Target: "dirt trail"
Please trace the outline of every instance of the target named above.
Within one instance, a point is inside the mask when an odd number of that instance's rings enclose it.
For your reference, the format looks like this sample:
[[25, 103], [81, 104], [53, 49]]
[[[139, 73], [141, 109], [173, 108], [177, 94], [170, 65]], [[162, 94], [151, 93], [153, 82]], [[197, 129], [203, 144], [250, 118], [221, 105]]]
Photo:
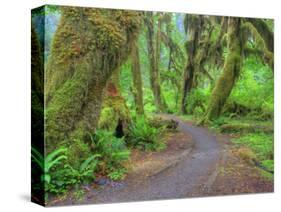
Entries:
[[[162, 118], [166, 118], [173, 119], [179, 123], [178, 127], [181, 136], [173, 135], [168, 148], [164, 152], [154, 153], [159, 156], [163, 164], [168, 161], [168, 152], [174, 151], [179, 144], [187, 144], [187, 147], [180, 151], [174, 153], [177, 157], [176, 163], [171, 163], [165, 168], [160, 167], [160, 172], [153, 168], [155, 174], [149, 175], [144, 171], [138, 174], [130, 172], [125, 180], [121, 182], [111, 182], [107, 183], [103, 186], [96, 186], [93, 188], [85, 185], [86, 195], [79, 200], [70, 196], [66, 199], [62, 200], [57, 200], [48, 204], [49, 206], [56, 205], [107, 203], [168, 199], [202, 196], [208, 196], [221, 195], [250, 193], [273, 192], [273, 181], [262, 177], [259, 169], [246, 163], [236, 156], [231, 149], [230, 137], [226, 135], [215, 135], [209, 132], [207, 128], [194, 126], [191, 122], [182, 121], [180, 118], [170, 115], [161, 115]], [[148, 157], [145, 161], [149, 161]]]
[[215, 137], [204, 128], [192, 126], [192, 124], [186, 123], [174, 116], [166, 116], [166, 117], [175, 119], [179, 124], [179, 130], [192, 135], [194, 142], [194, 146], [191, 152], [179, 162], [177, 164], [166, 169], [157, 174], [144, 179], [130, 179], [126, 180], [119, 186], [114, 187], [110, 186], [106, 186], [102, 189], [100, 191], [96, 190], [89, 191], [89, 193], [84, 201], [79, 203], [107, 203], [118, 202], [137, 201], [162, 199], [183, 198], [190, 196], [190, 193], [204, 181], [208, 182], [209, 174], [214, 170], [219, 159], [222, 147], [218, 143]]

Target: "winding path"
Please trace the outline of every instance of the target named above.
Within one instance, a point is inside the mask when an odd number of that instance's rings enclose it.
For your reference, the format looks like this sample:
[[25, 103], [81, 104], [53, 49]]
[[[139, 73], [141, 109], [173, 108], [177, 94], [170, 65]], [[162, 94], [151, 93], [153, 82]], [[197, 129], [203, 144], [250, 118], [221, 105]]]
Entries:
[[208, 184], [208, 181], [212, 181], [212, 174], [216, 168], [219, 159], [221, 155], [222, 149], [221, 145], [217, 141], [215, 137], [205, 128], [194, 126], [191, 124], [184, 122], [176, 116], [165, 115], [165, 117], [175, 119], [179, 124], [179, 130], [192, 135], [194, 142], [194, 147], [190, 154], [188, 155], [175, 165], [168, 168], [157, 174], [140, 181], [135, 180], [125, 181], [123, 185], [119, 187], [118, 186], [114, 188], [110, 186], [106, 187], [99, 191], [96, 190], [90, 191], [83, 203], [106, 203], [119, 202], [138, 201], [151, 200], [164, 199], [185, 198], [192, 195], [193, 190], [203, 182], [204, 184]]

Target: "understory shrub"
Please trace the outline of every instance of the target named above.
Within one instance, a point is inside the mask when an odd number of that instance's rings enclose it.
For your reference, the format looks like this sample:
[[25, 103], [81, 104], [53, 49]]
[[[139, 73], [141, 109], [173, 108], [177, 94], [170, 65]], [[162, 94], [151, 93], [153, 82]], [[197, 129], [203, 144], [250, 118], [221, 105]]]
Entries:
[[46, 188], [46, 190], [52, 193], [62, 193], [66, 191], [71, 185], [78, 185], [82, 183], [89, 183], [95, 179], [95, 175], [99, 162], [98, 157], [99, 159], [99, 155], [93, 155], [88, 158], [84, 161], [83, 161], [79, 167], [80, 168], [74, 168], [70, 165], [66, 163], [63, 167], [59, 167], [52, 172], [52, 176], [53, 178], [52, 183], [48, 184]]
[[157, 116], [150, 116], [152, 117], [147, 117], [147, 121], [148, 125], [150, 125], [152, 127], [160, 129], [160, 128], [164, 130], [165, 128], [165, 130], [176, 131], [178, 126], [178, 124], [175, 120], [171, 119], [165, 119], [160, 116], [159, 117]]
[[44, 183], [45, 188], [46, 192], [53, 193], [64, 193], [70, 185], [85, 183], [89, 182], [94, 179], [94, 173], [96, 170], [99, 161], [98, 160], [99, 155], [94, 155], [90, 157], [83, 161], [78, 169], [74, 168], [67, 163], [67, 155], [66, 157], [67, 150], [64, 146], [50, 153], [44, 158], [42, 154], [38, 152], [35, 148], [32, 148], [32, 159], [41, 170], [42, 175], [41, 176], [41, 182]]
[[62, 147], [50, 153], [45, 158], [36, 149], [32, 148], [32, 159], [41, 170], [42, 175], [41, 178], [41, 182], [44, 183], [46, 192], [51, 193], [58, 194], [66, 192], [73, 185], [77, 186], [81, 184], [89, 183], [95, 180], [97, 173], [105, 174], [110, 178], [114, 180], [123, 179], [127, 171], [127, 170], [124, 166], [124, 162], [128, 160], [130, 156], [130, 152], [126, 146], [123, 138], [117, 138], [110, 132], [100, 130], [94, 134], [90, 134], [92, 144], [88, 147], [91, 148], [92, 155], [81, 162], [78, 166], [72, 166], [72, 164], [68, 163], [68, 148]]
[[64, 160], [68, 158], [65, 156], [66, 148], [62, 147], [50, 153], [44, 158], [44, 156], [38, 151], [34, 148], [32, 146], [31, 152], [32, 150], [31, 158], [32, 156], [32, 161], [36, 163], [36, 164], [41, 170], [42, 175], [41, 176], [41, 181], [48, 184], [51, 183], [52, 179], [52, 175], [50, 173], [51, 169], [60, 164], [61, 164], [62, 160]]
[[201, 117], [205, 111], [210, 97], [210, 89], [208, 88], [195, 88], [197, 89], [193, 89], [188, 96], [186, 102], [187, 100], [187, 105], [186, 110], [188, 114], [192, 114], [198, 117]]
[[239, 80], [236, 83], [229, 97], [228, 102], [233, 102], [247, 110], [243, 113], [254, 116], [257, 119], [265, 120], [273, 117], [274, 109], [274, 81], [273, 74], [270, 67], [264, 65], [254, 57], [249, 57], [251, 58], [246, 59], [243, 66]]
[[160, 133], [163, 132], [163, 131], [165, 127], [159, 128], [154, 127], [150, 125], [147, 121], [144, 116], [139, 116], [138, 118], [137, 116], [133, 124], [129, 128], [129, 134], [127, 138], [127, 143], [132, 146], [135, 147], [139, 148], [143, 150], [152, 150], [150, 151], [156, 150], [160, 150], [164, 148], [165, 148], [165, 144], [160, 140]]
[[[113, 133], [103, 130], [97, 130], [95, 134], [91, 135], [90, 133], [91, 141], [91, 146], [93, 151], [97, 154], [99, 154], [100, 161], [99, 166], [99, 171], [100, 171], [104, 174], [106, 174], [111, 178], [115, 180], [120, 179], [122, 179], [127, 170], [126, 170], [124, 166], [126, 161], [129, 159], [130, 155], [130, 151], [127, 147], [125, 143], [124, 138], [119, 138], [115, 137]], [[118, 172], [120, 177], [116, 177], [116, 172]]]
[[234, 143], [237, 144], [243, 145], [252, 149], [256, 156], [258, 161], [269, 170], [273, 170], [273, 139], [273, 134], [259, 133], [250, 133], [233, 140]]

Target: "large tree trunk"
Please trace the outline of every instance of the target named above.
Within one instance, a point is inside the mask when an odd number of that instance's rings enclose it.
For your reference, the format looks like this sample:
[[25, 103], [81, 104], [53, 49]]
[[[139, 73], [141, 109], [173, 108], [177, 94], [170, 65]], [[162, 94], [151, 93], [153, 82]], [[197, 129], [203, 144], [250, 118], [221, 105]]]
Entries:
[[120, 82], [120, 69], [119, 69], [115, 71], [114, 72], [111, 77], [106, 86], [106, 88], [104, 92], [104, 99], [102, 107], [101, 115], [99, 120], [98, 127], [100, 129], [105, 129], [109, 131], [114, 132], [117, 137], [122, 137], [126, 134], [128, 133], [128, 127], [131, 121], [130, 113], [129, 109], [126, 104], [126, 102], [121, 93], [119, 80]]
[[133, 93], [135, 104], [137, 114], [142, 115], [144, 114], [143, 99], [143, 92], [142, 87], [143, 87], [141, 71], [139, 53], [139, 49], [137, 45], [137, 43], [134, 43], [132, 50], [131, 58], [132, 60], [132, 67], [133, 85]]
[[[194, 108], [190, 108], [187, 112], [188, 96], [193, 88], [197, 87], [197, 77], [201, 74], [205, 75], [209, 80], [212, 85], [213, 83], [213, 78], [205, 68], [205, 64], [208, 62], [217, 66], [219, 66], [221, 62], [222, 54], [223, 47], [221, 43], [222, 37], [225, 33], [226, 26], [224, 19], [217, 19], [199, 15], [185, 15], [185, 29], [187, 33], [187, 37], [188, 39], [186, 43], [187, 63], [184, 72], [184, 79], [182, 95], [181, 110], [182, 113], [191, 113]], [[212, 40], [212, 36], [215, 25], [220, 23], [220, 32], [217, 37], [216, 41]]]
[[140, 13], [116, 10], [109, 11], [101, 9], [65, 7], [62, 10], [61, 20], [54, 38], [51, 53], [48, 63], [46, 81], [46, 94], [45, 98], [47, 107], [46, 114], [46, 132], [45, 137], [46, 141], [47, 153], [58, 147], [65, 144], [69, 147], [69, 159], [73, 162], [79, 161], [88, 156], [89, 149], [83, 141], [87, 132], [94, 132], [97, 126], [100, 114], [103, 97], [103, 91], [114, 70], [115, 70], [125, 61], [131, 50], [131, 44], [136, 39], [140, 22]]
[[152, 91], [154, 96], [154, 100], [156, 107], [158, 111], [165, 111], [166, 107], [165, 102], [163, 99], [161, 92], [159, 66], [160, 50], [161, 20], [158, 20], [158, 29], [156, 38], [156, 42], [154, 42], [155, 37], [153, 16], [152, 12], [147, 12], [147, 15], [145, 19], [147, 27], [147, 42], [148, 52], [150, 64], [150, 82]]
[[240, 33], [241, 27], [240, 28], [241, 22], [241, 18], [236, 18], [230, 17], [228, 20], [228, 48], [229, 52], [226, 59], [221, 76], [217, 80], [211, 96], [204, 120], [204, 122], [208, 122], [210, 120], [216, 119], [220, 114], [224, 106], [226, 101], [230, 94], [237, 78], [238, 78], [240, 72], [242, 57], [242, 50], [243, 46]]
[[195, 68], [196, 52], [199, 44], [199, 37], [201, 32], [202, 20], [201, 16], [197, 15], [186, 15], [185, 19], [187, 23], [185, 25], [188, 36], [188, 39], [186, 43], [187, 60], [187, 63], [184, 72], [184, 78], [182, 95], [181, 108], [181, 113], [186, 114], [187, 99], [188, 95], [193, 87], [195, 86], [196, 82]]

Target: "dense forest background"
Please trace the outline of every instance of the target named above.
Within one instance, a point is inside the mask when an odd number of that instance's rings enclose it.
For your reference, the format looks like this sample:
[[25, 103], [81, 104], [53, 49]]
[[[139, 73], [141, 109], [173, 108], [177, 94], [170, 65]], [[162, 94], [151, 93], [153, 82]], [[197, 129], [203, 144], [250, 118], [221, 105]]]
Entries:
[[[36, 76], [42, 76], [45, 69], [45, 82], [39, 79], [33, 81], [33, 95], [39, 97], [33, 105], [45, 105], [45, 110], [38, 109], [37, 113], [44, 113], [46, 126], [45, 130], [46, 153], [47, 163], [43, 179], [48, 193], [64, 193], [70, 185], [92, 180], [101, 174], [115, 180], [119, 180], [125, 177], [128, 170], [124, 164], [130, 157], [130, 151], [135, 148], [144, 151], [160, 151], [166, 147], [161, 136], [168, 130], [175, 130], [177, 124], [172, 121], [159, 118], [154, 114], [173, 114], [222, 133], [234, 135], [233, 143], [247, 147], [240, 155], [251, 161], [257, 162], [268, 171], [273, 172], [274, 66], [273, 32], [273, 20], [157, 12], [143, 12], [81, 8], [47, 6], [34, 12], [32, 17], [33, 57], [32, 66], [40, 67]], [[33, 148], [33, 157], [40, 165], [40, 151]]]

